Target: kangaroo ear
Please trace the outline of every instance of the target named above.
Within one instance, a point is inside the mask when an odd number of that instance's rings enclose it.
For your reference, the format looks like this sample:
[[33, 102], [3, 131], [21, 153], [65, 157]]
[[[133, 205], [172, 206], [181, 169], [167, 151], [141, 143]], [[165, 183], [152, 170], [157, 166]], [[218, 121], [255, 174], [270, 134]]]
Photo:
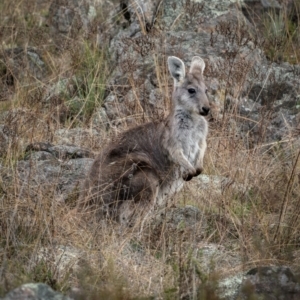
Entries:
[[170, 56], [169, 58], [168, 56], [168, 67], [171, 75], [174, 79], [175, 83], [176, 84], [183, 80], [185, 76], [185, 68], [184, 64], [182, 60], [174, 56]]
[[198, 56], [194, 56], [192, 59], [191, 67], [190, 68], [189, 72], [191, 73], [196, 72], [200, 72], [202, 75], [205, 68], [205, 64], [204, 60], [200, 57]]

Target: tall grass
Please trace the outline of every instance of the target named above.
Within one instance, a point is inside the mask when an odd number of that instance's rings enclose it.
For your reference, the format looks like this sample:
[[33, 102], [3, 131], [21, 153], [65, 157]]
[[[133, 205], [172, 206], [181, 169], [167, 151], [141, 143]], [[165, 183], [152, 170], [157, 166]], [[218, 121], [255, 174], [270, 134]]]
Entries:
[[[192, 295], [193, 299], [218, 299], [215, 293], [220, 279], [255, 266], [273, 264], [289, 265], [299, 272], [297, 254], [299, 250], [300, 214], [300, 173], [299, 150], [292, 132], [281, 141], [269, 143], [264, 139], [263, 131], [270, 121], [262, 116], [256, 122], [262, 129], [260, 137], [253, 142], [251, 132], [242, 136], [234, 125], [241, 119], [234, 109], [227, 109], [224, 101], [224, 119], [210, 123], [210, 130], [207, 153], [205, 157], [205, 173], [220, 179], [220, 186], [208, 183], [205, 190], [196, 178], [169, 204], [168, 210], [172, 211], [172, 206], [194, 205], [203, 213], [203, 219], [191, 227], [183, 222], [173, 228], [163, 217], [159, 224], [148, 222], [141, 233], [139, 225], [133, 228], [121, 228], [117, 223], [97, 223], [90, 215], [82, 216], [73, 209], [74, 204], [59, 202], [55, 197], [55, 186], [32, 187], [28, 182], [22, 183], [19, 179], [17, 164], [24, 156], [26, 146], [35, 141], [53, 142], [56, 129], [77, 127], [87, 129], [93, 112], [103, 104], [107, 83], [113, 67], [106, 48], [96, 48], [93, 39], [68, 39], [70, 47], [59, 52], [51, 43], [45, 44], [34, 37], [38, 33], [47, 39], [49, 32], [39, 25], [31, 11], [36, 11], [35, 1], [21, 1], [14, 10], [9, 0], [0, 2], [1, 26], [7, 34], [0, 37], [3, 50], [11, 47], [28, 45], [43, 49], [42, 56], [48, 66], [48, 73], [44, 80], [35, 79], [30, 85], [23, 85], [21, 81], [15, 88], [12, 98], [1, 104], [0, 123], [6, 126], [9, 138], [6, 150], [0, 159], [0, 295], [23, 283], [43, 281], [59, 291], [66, 292], [75, 287], [79, 288], [78, 298], [100, 299], [99, 297], [114, 299], [171, 299]], [[290, 19], [291, 14], [284, 10], [278, 14], [270, 12], [261, 20], [264, 27], [265, 51], [271, 60], [283, 59], [293, 63], [299, 63], [299, 25]], [[165, 109], [149, 116], [147, 108], [139, 101], [133, 108], [132, 118], [136, 119], [137, 123], [166, 115], [170, 102], [170, 84], [164, 60], [153, 55], [154, 71]], [[227, 78], [222, 72], [205, 75], [227, 80], [224, 89], [229, 89], [233, 81], [238, 85], [236, 99], [240, 96], [245, 79], [244, 75], [251, 71], [250, 65], [241, 70], [242, 63], [235, 59], [229, 60], [232, 78]], [[136, 100], [140, 101], [142, 95], [134, 75], [135, 59], [120, 66], [133, 69], [128, 74], [127, 86], [115, 86], [110, 89], [132, 89]], [[51, 102], [44, 103], [46, 91], [66, 78], [70, 88], [63, 89]], [[204, 247], [212, 243], [221, 249], [214, 252], [209, 262], [203, 260]], [[68, 247], [70, 261], [62, 257], [61, 247]], [[299, 3], [295, 0], [295, 15], [299, 16]], [[42, 255], [45, 248], [48, 255]], [[103, 145], [110, 141], [104, 140]]]

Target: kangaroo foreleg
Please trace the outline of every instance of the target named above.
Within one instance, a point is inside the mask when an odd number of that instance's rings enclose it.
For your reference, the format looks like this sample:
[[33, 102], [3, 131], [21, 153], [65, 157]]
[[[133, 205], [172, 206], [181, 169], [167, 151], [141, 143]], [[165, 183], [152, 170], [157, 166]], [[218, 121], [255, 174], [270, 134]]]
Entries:
[[197, 176], [202, 173], [203, 169], [203, 160], [204, 156], [207, 146], [206, 140], [202, 140], [201, 144], [199, 145], [200, 147], [199, 155], [197, 160], [196, 167], [196, 175], [194, 176]]
[[172, 153], [172, 160], [176, 163], [181, 167], [183, 168], [183, 173], [182, 175], [184, 180], [187, 181], [191, 180], [191, 178], [195, 176], [196, 172], [196, 170], [189, 161], [184, 154], [183, 155], [182, 149], [178, 149], [173, 152]]

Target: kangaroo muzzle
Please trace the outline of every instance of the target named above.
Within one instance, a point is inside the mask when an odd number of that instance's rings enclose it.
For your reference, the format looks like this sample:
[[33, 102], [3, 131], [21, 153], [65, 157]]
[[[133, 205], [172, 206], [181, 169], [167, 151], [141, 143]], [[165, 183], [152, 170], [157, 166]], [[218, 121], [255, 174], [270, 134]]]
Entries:
[[207, 116], [210, 110], [210, 108], [208, 107], [202, 107], [201, 112], [200, 110], [200, 115], [205, 116]]

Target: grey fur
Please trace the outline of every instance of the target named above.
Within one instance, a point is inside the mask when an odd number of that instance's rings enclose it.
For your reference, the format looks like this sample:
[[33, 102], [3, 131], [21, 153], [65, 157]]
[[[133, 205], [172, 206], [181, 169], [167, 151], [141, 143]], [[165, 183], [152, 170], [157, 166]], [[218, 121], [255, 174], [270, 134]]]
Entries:
[[79, 201], [79, 207], [95, 210], [100, 218], [104, 215], [118, 219], [122, 223], [129, 224], [132, 216], [144, 214], [156, 204], [163, 204], [167, 198], [172, 196], [182, 188], [183, 183], [200, 174], [203, 168], [203, 158], [206, 148], [206, 138], [208, 131], [207, 122], [203, 116], [208, 114], [209, 107], [203, 75], [205, 64], [200, 57], [193, 57], [190, 70], [186, 75], [184, 63], [178, 58], [171, 55], [168, 59], [168, 68], [174, 80], [174, 89], [172, 97], [172, 108], [168, 117], [160, 123], [152, 122], [127, 130], [99, 154], [92, 166], [87, 179], [84, 184]]

